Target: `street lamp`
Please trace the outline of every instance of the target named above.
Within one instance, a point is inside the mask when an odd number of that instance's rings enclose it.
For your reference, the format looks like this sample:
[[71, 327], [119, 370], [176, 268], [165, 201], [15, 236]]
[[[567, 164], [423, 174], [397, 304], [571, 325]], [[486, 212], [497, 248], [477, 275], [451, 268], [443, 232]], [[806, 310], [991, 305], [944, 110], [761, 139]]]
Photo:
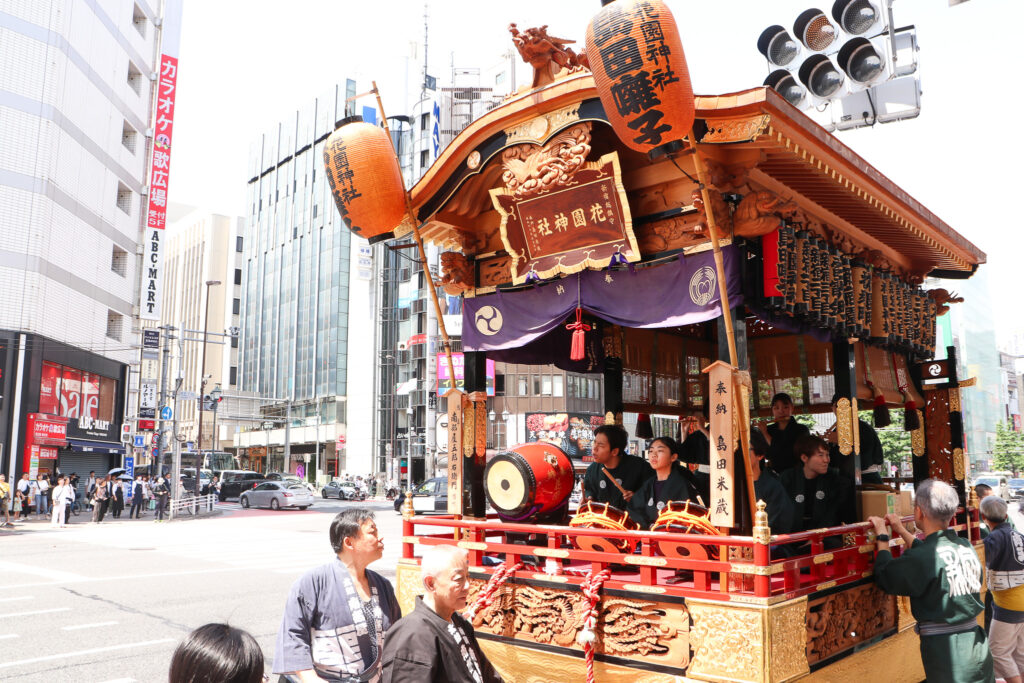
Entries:
[[407, 452], [407, 482], [410, 492], [412, 487], [412, 479], [411, 475], [412, 463], [413, 429], [413, 418], [415, 411], [412, 405], [409, 405], [406, 412], [408, 417], [407, 424], [408, 447]]
[[[212, 286], [223, 284], [219, 280], [207, 280], [205, 284], [206, 288], [206, 298], [204, 306], [203, 343], [200, 366], [201, 382], [199, 394], [203, 397], [207, 378], [205, 364], [208, 341], [208, 323], [210, 290]], [[202, 459], [203, 417], [204, 412], [202, 403], [200, 404], [198, 428], [199, 453], [197, 459], [193, 494], [198, 499], [200, 488], [200, 466]]]
[[213, 427], [212, 452], [216, 453], [218, 449], [218, 444], [217, 425], [216, 423], [219, 404], [222, 399], [222, 392], [219, 382], [209, 394], [210, 400], [210, 406], [214, 414], [213, 417]]

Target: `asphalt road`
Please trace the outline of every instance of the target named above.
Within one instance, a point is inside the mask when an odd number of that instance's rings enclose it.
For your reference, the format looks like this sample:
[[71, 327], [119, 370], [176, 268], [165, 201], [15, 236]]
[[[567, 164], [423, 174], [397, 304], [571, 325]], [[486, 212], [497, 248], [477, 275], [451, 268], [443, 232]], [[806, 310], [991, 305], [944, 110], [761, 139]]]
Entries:
[[[240, 510], [237, 504], [220, 504], [221, 514], [211, 518], [155, 524], [152, 516], [138, 520], [106, 520], [100, 525], [87, 524], [85, 515], [74, 518], [68, 529], [50, 529], [45, 522], [30, 522], [13, 531], [0, 532], [0, 680], [23, 682], [125, 683], [166, 681], [172, 650], [193, 629], [208, 622], [225, 621], [250, 632], [264, 649], [269, 673], [281, 611], [290, 586], [303, 571], [333, 558], [328, 538], [328, 525], [335, 512], [358, 503], [321, 501], [308, 511]], [[393, 580], [400, 549], [401, 521], [389, 502], [362, 503], [375, 509], [385, 541], [385, 555], [372, 568]]]

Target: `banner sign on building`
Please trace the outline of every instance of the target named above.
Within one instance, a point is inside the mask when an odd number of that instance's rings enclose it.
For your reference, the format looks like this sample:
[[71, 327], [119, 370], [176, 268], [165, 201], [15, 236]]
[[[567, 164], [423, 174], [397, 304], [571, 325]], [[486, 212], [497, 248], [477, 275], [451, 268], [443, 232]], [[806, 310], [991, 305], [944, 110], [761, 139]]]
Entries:
[[[436, 354], [438, 386], [437, 391], [439, 396], [444, 396], [446, 392], [452, 388], [446, 354], [440, 353]], [[465, 385], [464, 374], [464, 355], [460, 353], [452, 353], [452, 360], [455, 372], [456, 384], [455, 388], [463, 390]], [[495, 396], [495, 361], [491, 359], [486, 359], [486, 392], [488, 396]]]
[[581, 413], [566, 413], [529, 413], [525, 414], [526, 434], [525, 442], [546, 442], [561, 448], [571, 459], [592, 462], [592, 446], [594, 438], [594, 429], [604, 423], [604, 417]]
[[156, 107], [153, 118], [153, 144], [149, 172], [149, 187], [142, 269], [140, 300], [140, 318], [150, 320], [160, 320], [164, 231], [166, 226], [170, 160], [176, 90], [182, 6], [181, 0], [168, 0], [165, 4], [165, 11], [161, 27], [161, 55], [157, 80]]

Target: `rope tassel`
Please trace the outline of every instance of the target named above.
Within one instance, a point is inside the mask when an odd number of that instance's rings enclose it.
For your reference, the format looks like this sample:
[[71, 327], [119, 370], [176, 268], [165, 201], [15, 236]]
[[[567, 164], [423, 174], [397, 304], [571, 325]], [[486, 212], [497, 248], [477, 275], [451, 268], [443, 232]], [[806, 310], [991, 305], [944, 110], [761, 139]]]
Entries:
[[583, 311], [581, 307], [576, 307], [576, 321], [566, 325], [566, 329], [573, 331], [571, 345], [570, 360], [575, 361], [579, 361], [585, 359], [585, 332], [590, 330], [591, 326], [582, 321], [582, 315]]
[[583, 627], [577, 635], [577, 643], [583, 647], [585, 653], [587, 670], [587, 683], [595, 683], [594, 670], [594, 647], [597, 637], [596, 632], [597, 620], [599, 612], [598, 607], [600, 600], [600, 592], [603, 584], [611, 575], [610, 570], [605, 569], [595, 574], [590, 570], [581, 587], [581, 591], [587, 600], [588, 608], [584, 622]]

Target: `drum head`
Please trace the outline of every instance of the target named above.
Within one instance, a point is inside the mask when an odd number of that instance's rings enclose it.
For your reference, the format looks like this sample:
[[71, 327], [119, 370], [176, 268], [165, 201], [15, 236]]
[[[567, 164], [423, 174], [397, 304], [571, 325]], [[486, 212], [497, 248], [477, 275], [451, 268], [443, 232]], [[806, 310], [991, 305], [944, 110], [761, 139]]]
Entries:
[[697, 544], [688, 543], [684, 543], [677, 541], [666, 540], [664, 541], [658, 541], [657, 546], [660, 553], [668, 557], [680, 559], [707, 560], [709, 557], [705, 547]]
[[627, 540], [616, 540], [597, 537], [585, 536], [575, 536], [572, 541], [580, 550], [598, 552], [621, 553], [631, 552], [631, 543]]
[[528, 504], [531, 498], [531, 490], [534, 485], [532, 481], [532, 473], [518, 461], [509, 455], [503, 453], [496, 456], [487, 464], [484, 476], [484, 484], [487, 495], [493, 507], [500, 512], [515, 514], [523, 511], [524, 506]]

